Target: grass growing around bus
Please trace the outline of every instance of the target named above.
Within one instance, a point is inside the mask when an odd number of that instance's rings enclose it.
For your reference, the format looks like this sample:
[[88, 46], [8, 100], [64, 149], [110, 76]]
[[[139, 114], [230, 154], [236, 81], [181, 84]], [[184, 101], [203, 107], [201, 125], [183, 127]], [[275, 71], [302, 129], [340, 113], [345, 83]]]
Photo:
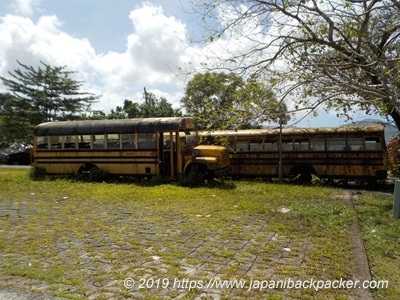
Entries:
[[[139, 280], [167, 280], [171, 284], [177, 280], [208, 281], [212, 276], [222, 279], [265, 280], [307, 280], [311, 278], [323, 280], [352, 279], [352, 256], [348, 233], [353, 211], [342, 201], [342, 190], [322, 187], [270, 184], [259, 182], [238, 181], [214, 187], [189, 188], [168, 184], [149, 186], [125, 183], [95, 183], [58, 179], [30, 180], [27, 170], [0, 169], [0, 284], [13, 288], [28, 289], [71, 299], [127, 299], [132, 298], [161, 299], [211, 297], [200, 288], [163, 288], [126, 289], [123, 279], [132, 278], [139, 284]], [[389, 279], [391, 289], [376, 291], [376, 299], [392, 299], [399, 282], [397, 249], [399, 241], [394, 230], [388, 236], [384, 228], [389, 225], [395, 227], [397, 223], [377, 213], [383, 210], [387, 213], [390, 205], [384, 194], [379, 201], [361, 192], [358, 206], [371, 265], [378, 279]], [[348, 299], [354, 296], [355, 290], [314, 289], [281, 289], [260, 291], [230, 288], [217, 291], [223, 299]], [[385, 253], [381, 244], [373, 241], [378, 231], [381, 240], [389, 247]]]

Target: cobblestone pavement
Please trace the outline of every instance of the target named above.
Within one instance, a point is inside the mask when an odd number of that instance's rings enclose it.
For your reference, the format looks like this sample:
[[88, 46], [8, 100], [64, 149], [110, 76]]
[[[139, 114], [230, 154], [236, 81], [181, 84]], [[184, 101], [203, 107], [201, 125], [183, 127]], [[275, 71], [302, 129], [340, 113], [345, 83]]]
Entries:
[[[110, 227], [110, 232], [94, 230], [82, 236], [69, 232], [51, 232], [51, 225], [48, 232], [36, 232], [39, 242], [42, 235], [52, 239], [51, 247], [38, 244], [28, 255], [20, 256], [13, 253], [0, 253], [2, 262], [17, 270], [13, 275], [0, 274], [0, 299], [30, 300], [37, 299], [54, 299], [50, 295], [75, 299], [262, 299], [275, 293], [266, 291], [258, 292], [262, 280], [305, 280], [308, 256], [313, 246], [308, 238], [282, 235], [278, 230], [272, 231], [269, 226], [271, 216], [256, 213], [248, 214], [244, 213], [232, 220], [226, 220], [219, 230], [213, 232], [207, 231], [207, 225], [213, 223], [213, 215], [180, 216], [178, 211], [153, 212], [150, 208], [142, 207], [135, 211], [126, 211], [124, 206], [114, 207], [112, 212], [105, 207], [91, 207], [97, 214], [88, 214], [88, 220], [75, 220], [72, 212], [68, 219], [58, 220], [56, 215], [62, 211], [62, 203], [41, 203], [51, 211], [44, 215], [39, 204], [34, 210], [26, 202], [2, 201], [0, 205], [2, 218], [15, 223], [15, 231], [8, 239], [24, 241], [24, 237], [18, 235], [18, 226], [25, 226], [23, 221], [36, 215], [39, 223], [46, 222], [50, 225], [59, 222], [81, 222], [83, 227], [90, 223], [94, 227], [106, 224]], [[279, 293], [276, 299], [305, 299], [301, 289], [278, 289]], [[349, 291], [346, 295], [346, 299], [359, 299], [358, 291]], [[220, 288], [218, 284], [235, 284], [230, 288]], [[44, 274], [31, 276], [36, 268]], [[256, 285], [254, 290], [247, 290], [251, 282]], [[53, 280], [47, 277], [46, 273], [59, 277]], [[309, 299], [319, 295], [310, 292]], [[86, 209], [84, 203], [76, 209]], [[334, 299], [334, 290], [328, 297]], [[45, 262], [40, 258], [46, 256]], [[355, 236], [359, 238], [359, 231]]]

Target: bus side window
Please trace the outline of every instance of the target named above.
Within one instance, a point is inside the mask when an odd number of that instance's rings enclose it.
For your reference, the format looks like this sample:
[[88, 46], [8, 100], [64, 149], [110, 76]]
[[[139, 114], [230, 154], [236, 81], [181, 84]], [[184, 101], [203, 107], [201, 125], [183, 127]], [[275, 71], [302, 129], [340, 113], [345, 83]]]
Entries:
[[122, 134], [122, 145], [123, 149], [136, 149], [135, 142], [135, 134]]
[[309, 149], [309, 143], [308, 139], [295, 139], [294, 144], [294, 150], [299, 151], [308, 151]]
[[349, 147], [347, 146], [346, 145], [346, 139], [344, 138], [327, 138], [327, 151], [349, 151]]
[[138, 149], [154, 149], [158, 148], [156, 146], [155, 136], [154, 133], [139, 133], [138, 136]]
[[235, 151], [235, 142], [233, 141], [229, 141], [229, 143], [227, 147], [228, 147], [228, 151], [231, 153], [234, 153]]
[[248, 152], [249, 150], [249, 142], [247, 141], [236, 141], [236, 151], [239, 152]]
[[36, 137], [36, 141], [37, 149], [40, 150], [48, 150], [48, 137], [46, 136], [38, 136]]
[[364, 139], [362, 138], [348, 138], [348, 144], [347, 146], [349, 150], [356, 151], [363, 151], [364, 147]]
[[284, 140], [286, 139], [282, 140], [282, 151], [292, 151], [293, 149], [293, 141], [290, 139], [288, 139]]
[[371, 151], [377, 151], [381, 150], [381, 145], [380, 138], [378, 137], [376, 138], [366, 138], [365, 143], [365, 149]]
[[120, 147], [119, 136], [116, 132], [115, 134], [108, 134], [107, 137], [107, 149], [119, 149]]
[[311, 141], [310, 150], [315, 151], [325, 151], [325, 139], [323, 138], [312, 138]]
[[79, 137], [79, 149], [90, 149], [90, 135], [82, 135], [80, 136]]
[[251, 141], [250, 139], [250, 149], [251, 153], [253, 150], [254, 152], [259, 151], [263, 151], [263, 144], [262, 140], [256, 140], [252, 139]]
[[93, 135], [93, 149], [104, 149], [104, 135]]
[[266, 142], [264, 146], [265, 147], [265, 151], [277, 151], [278, 149], [277, 144], [278, 146], [278, 142], [276, 141], [272, 141], [274, 142], [268, 141], [270, 142]]
[[61, 149], [62, 147], [62, 137], [60, 136], [52, 136], [50, 137], [51, 149]]
[[75, 149], [75, 136], [65, 136], [64, 139], [64, 149]]

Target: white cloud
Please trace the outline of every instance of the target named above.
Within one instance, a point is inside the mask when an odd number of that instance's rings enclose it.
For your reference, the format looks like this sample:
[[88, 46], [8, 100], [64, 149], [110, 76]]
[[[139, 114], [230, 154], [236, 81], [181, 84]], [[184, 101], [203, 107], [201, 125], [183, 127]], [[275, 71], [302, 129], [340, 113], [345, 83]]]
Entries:
[[[155, 87], [151, 90], [158, 96], [165, 96], [175, 107], [179, 105], [179, 100], [182, 96], [182, 92], [185, 84], [179, 77], [179, 73], [178, 69], [190, 61], [195, 60], [195, 54], [192, 48], [188, 46], [186, 27], [181, 21], [171, 16], [169, 17], [165, 16], [162, 7], [146, 3], [131, 11], [129, 16], [132, 22], [133, 27], [133, 31], [127, 38], [126, 51], [122, 53], [114, 52], [109, 52], [104, 55], [98, 55], [94, 68], [102, 75], [107, 91], [114, 94], [118, 89], [125, 92], [125, 96], [132, 99], [132, 95], [138, 92], [143, 93], [143, 87]], [[167, 95], [159, 91], [164, 87], [169, 90]]]
[[[144, 87], [160, 96], [165, 96], [175, 107], [179, 105], [179, 101], [185, 83], [176, 76], [177, 70], [186, 60], [190, 60], [192, 55], [186, 40], [186, 31], [185, 24], [173, 17], [164, 15], [162, 7], [146, 3], [130, 12], [129, 18], [132, 22], [132, 32], [127, 36], [125, 52], [117, 52], [111, 51], [105, 54], [97, 54], [89, 40], [76, 38], [62, 30], [62, 21], [56, 16], [43, 15], [35, 22], [28, 17], [13, 15], [3, 16], [0, 20], [0, 76], [8, 76], [8, 71], [12, 71], [18, 67], [17, 60], [27, 65], [38, 66], [40, 61], [56, 66], [62, 66], [66, 65], [68, 70], [77, 71], [76, 78], [85, 82], [83, 89], [102, 96], [96, 108], [108, 110], [122, 104], [125, 98], [139, 100]], [[24, 7], [22, 1], [16, 1], [14, 5], [28, 12], [28, 7], [32, 7], [37, 1], [26, 2]]]
[[66, 65], [71, 70], [79, 70], [86, 71], [91, 61], [95, 56], [95, 51], [87, 40], [74, 38], [60, 30], [61, 22], [56, 16], [41, 16], [35, 24], [31, 19], [22, 16], [6, 15], [0, 24], [0, 39], [2, 42], [0, 45], [0, 74], [4, 76], [9, 71], [14, 70], [17, 66], [17, 60], [24, 64], [35, 66], [39, 65], [40, 61], [56, 66], [62, 66]]
[[110, 52], [103, 56], [99, 60], [99, 67], [107, 76], [111, 84], [121, 84], [121, 82], [128, 85], [137, 84], [141, 85], [150, 84], [170, 84], [174, 85], [178, 84], [176, 76], [177, 69], [184, 63], [183, 58], [190, 49], [187, 44], [186, 37], [186, 29], [184, 24], [173, 17], [168, 17], [164, 15], [161, 7], [147, 3], [132, 11], [129, 16], [132, 21], [134, 31], [127, 37], [127, 50], [123, 53]]
[[35, 11], [39, 5], [41, 1], [39, 0], [15, 0], [15, 1], [12, 5], [12, 9], [14, 10], [15, 14], [24, 16], [29, 17], [33, 16], [33, 15]]

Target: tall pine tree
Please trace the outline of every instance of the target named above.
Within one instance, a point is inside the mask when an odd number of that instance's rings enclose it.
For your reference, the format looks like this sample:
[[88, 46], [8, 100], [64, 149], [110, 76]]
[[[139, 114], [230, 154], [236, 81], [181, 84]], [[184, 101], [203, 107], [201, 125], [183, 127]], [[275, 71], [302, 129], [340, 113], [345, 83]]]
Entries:
[[[99, 97], [89, 93], [79, 91], [83, 83], [72, 79], [71, 76], [74, 72], [66, 70], [66, 66], [53, 67], [41, 61], [41, 66], [36, 68], [23, 64], [18, 61], [20, 67], [13, 72], [9, 72], [10, 78], [0, 77], [3, 83], [8, 89], [11, 94], [3, 94], [0, 98], [0, 125], [5, 131], [15, 133], [14, 140], [19, 140], [24, 138], [36, 124], [52, 121], [78, 119], [83, 113], [89, 111], [91, 104]], [[10, 140], [10, 134], [3, 134], [3, 140], [5, 135]]]

